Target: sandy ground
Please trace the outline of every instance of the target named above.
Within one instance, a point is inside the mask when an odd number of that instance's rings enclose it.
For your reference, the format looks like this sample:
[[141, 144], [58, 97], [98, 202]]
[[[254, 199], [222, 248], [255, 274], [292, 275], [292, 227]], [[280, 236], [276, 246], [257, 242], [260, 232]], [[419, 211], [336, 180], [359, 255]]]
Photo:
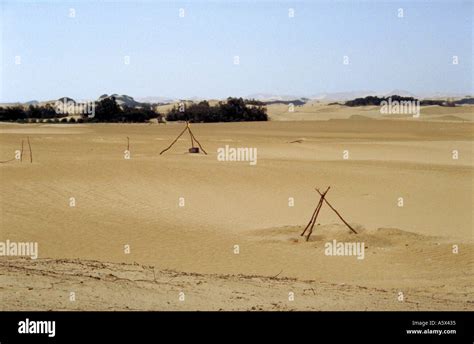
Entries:
[[56, 260], [42, 259], [35, 262], [29, 259], [0, 260], [0, 270], [2, 274], [2, 301], [5, 300], [1, 310], [162, 310], [166, 311], [181, 310], [236, 310], [277, 311], [300, 310], [312, 311], [345, 310], [473, 310], [473, 300], [468, 298], [472, 293], [472, 288], [447, 293], [445, 284], [430, 288], [416, 287], [404, 288], [404, 300], [398, 300], [400, 289], [370, 287], [354, 284], [335, 283], [316, 280], [301, 280], [276, 276], [205, 274], [178, 272], [171, 270], [158, 270], [152, 266], [133, 264], [105, 263], [96, 261], [72, 260]]
[[[417, 120], [412, 114], [380, 114], [380, 106], [372, 106], [350, 107], [336, 104], [330, 105], [326, 102], [312, 101], [300, 106], [294, 106], [290, 111], [290, 106], [285, 104], [272, 104], [267, 107], [270, 118], [275, 121], [311, 120], [348, 119], [400, 119], [416, 121], [420, 120], [461, 122], [465, 121], [472, 122], [474, 119], [472, 106], [459, 106], [451, 108], [436, 106], [424, 106], [420, 108], [420, 116]], [[167, 105], [162, 107], [164, 114], [168, 108]]]
[[[209, 155], [188, 155], [189, 137], [184, 137], [165, 155], [158, 155], [182, 129], [183, 124], [151, 125], [0, 125], [0, 160], [11, 159], [25, 137], [30, 137], [35, 161], [30, 165], [27, 148], [22, 162], [0, 163], [1, 209], [0, 240], [39, 242], [39, 260], [0, 257], [0, 309], [184, 309], [351, 310], [377, 309], [386, 310], [412, 309], [473, 310], [473, 128], [472, 121], [356, 120], [335, 119], [326, 121], [275, 121], [263, 123], [193, 124], [192, 129]], [[314, 234], [307, 243], [299, 235], [309, 219], [318, 200], [314, 187], [324, 188], [331, 185], [327, 198], [360, 233], [352, 234], [327, 206], [322, 208]], [[252, 167], [248, 162], [221, 162], [217, 160], [217, 148], [225, 146], [258, 148], [258, 164]], [[325, 255], [324, 244], [335, 239], [340, 242], [364, 242], [365, 259]], [[123, 158], [129, 136], [132, 159]], [[77, 302], [69, 302], [69, 291], [77, 292]], [[185, 302], [177, 300], [180, 291], [186, 294]], [[288, 301], [288, 292], [295, 292], [295, 301]], [[76, 198], [76, 207], [69, 207], [70, 197]], [[398, 197], [404, 197], [404, 207], [397, 206]], [[460, 152], [457, 160], [452, 158], [452, 150]], [[179, 197], [184, 197], [185, 207], [179, 207]], [[349, 151], [349, 159], [343, 159], [343, 150]], [[124, 245], [130, 245], [130, 254], [124, 253]], [[289, 206], [289, 197], [294, 198], [294, 206]], [[235, 254], [235, 245], [239, 245], [239, 254]]]

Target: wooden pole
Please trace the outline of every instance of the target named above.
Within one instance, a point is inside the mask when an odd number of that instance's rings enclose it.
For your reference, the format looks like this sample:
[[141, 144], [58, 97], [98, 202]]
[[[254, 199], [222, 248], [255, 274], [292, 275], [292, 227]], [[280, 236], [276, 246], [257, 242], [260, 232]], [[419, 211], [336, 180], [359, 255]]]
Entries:
[[160, 156], [162, 154], [171, 148], [178, 140], [184, 133], [188, 128], [188, 124], [186, 127], [178, 136], [167, 148], [160, 152]]
[[323, 203], [323, 202], [328, 191], [329, 191], [330, 187], [328, 187], [324, 193], [322, 195], [320, 200], [321, 204], [320, 208], [316, 213], [314, 219], [312, 228], [314, 226], [314, 222], [315, 223], [320, 210], [321, 210]]
[[22, 162], [24, 147], [24, 139], [22, 139], [21, 145], [21, 149], [20, 162]]
[[[319, 209], [322, 205], [322, 202], [321, 197], [320, 199], [317, 206], [314, 211], [310, 220], [304, 230], [300, 235], [302, 236], [304, 235], [306, 231], [315, 220], [315, 216], [318, 216], [315, 214], [319, 213]], [[325, 192], [326, 193], [329, 191], [330, 187], [329, 186]]]
[[[356, 234], [358, 234], [355, 229], [352, 228], [343, 218], [335, 208], [325, 199], [324, 200], [326, 203], [336, 214], [344, 223], [350, 229]], [[321, 195], [322, 195], [321, 193], [317, 188], [316, 191]]]
[[27, 142], [29, 147], [30, 155], [30, 163], [34, 162], [33, 161], [33, 154], [31, 148], [30, 139], [29, 141], [29, 136], [27, 136]]
[[188, 131], [190, 135], [191, 143], [192, 148], [194, 148], [194, 143], [193, 136], [188, 126]]
[[196, 142], [202, 151], [203, 151], [206, 156], [207, 154], [207, 153], [204, 149], [200, 143], [193, 134], [191, 130], [189, 128], [189, 131], [192, 137]]
[[127, 151], [130, 151], [129, 137], [127, 135]]
[[313, 229], [316, 223], [317, 217], [321, 209], [326, 195], [330, 188], [329, 186], [326, 191], [322, 194], [320, 200], [319, 209], [316, 211], [313, 222], [306, 237], [306, 241], [308, 241], [313, 231]]
[[312, 223], [313, 223], [315, 215], [319, 210], [319, 207], [320, 209], [322, 203], [320, 199], [317, 205], [317, 206], [313, 212], [312, 216], [310, 220], [306, 226], [304, 230], [300, 235], [301, 236], [303, 236]]

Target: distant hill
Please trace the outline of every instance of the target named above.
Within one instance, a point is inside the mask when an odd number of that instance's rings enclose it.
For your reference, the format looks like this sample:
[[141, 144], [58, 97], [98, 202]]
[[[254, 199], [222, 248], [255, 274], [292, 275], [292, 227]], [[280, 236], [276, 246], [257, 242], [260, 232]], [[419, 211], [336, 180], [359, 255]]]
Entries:
[[306, 104], [306, 100], [298, 99], [294, 99], [292, 100], [280, 100], [266, 101], [262, 101], [262, 103], [266, 105], [281, 104], [287, 105], [292, 104], [295, 106], [301, 106], [305, 104]]
[[386, 97], [389, 97], [393, 95], [397, 95], [403, 97], [407, 97], [418, 98], [418, 96], [408, 91], [399, 89], [395, 89], [383, 95]]
[[446, 99], [450, 98], [461, 99], [466, 97], [466, 93], [462, 93], [444, 92], [431, 92], [429, 93], [422, 93], [418, 96], [423, 99], [448, 100]]
[[252, 99], [268, 103], [271, 102], [289, 102], [293, 101], [297, 99], [301, 99], [303, 98], [297, 96], [291, 95], [279, 95], [263, 93], [255, 93], [257, 94], [252, 94], [245, 97], [247, 99]]
[[454, 103], [459, 105], [463, 105], [467, 104], [474, 105], [474, 98], [472, 98], [468, 97], [470, 98], [465, 98], [455, 101]]
[[[342, 104], [345, 102], [362, 98], [372, 97], [385, 98], [395, 95], [406, 98], [412, 98], [421, 100], [421, 105], [445, 105], [448, 103], [458, 105], [474, 105], [474, 97], [468, 95], [460, 96], [458, 94], [442, 93], [440, 92], [416, 96], [407, 90], [396, 89], [390, 92], [385, 93], [370, 91], [358, 91], [315, 94], [309, 97], [303, 97], [287, 95], [281, 95], [258, 93], [244, 97], [249, 105], [253, 101], [260, 102], [267, 105], [278, 104], [283, 104], [287, 105], [291, 103], [298, 107], [312, 101], [323, 102], [329, 102], [332, 104]], [[174, 99], [165, 97], [155, 96], [144, 97], [135, 99], [129, 95], [111, 94], [103, 94], [96, 100], [96, 102], [104, 99], [114, 97], [120, 107], [126, 106], [132, 108], [138, 108], [148, 106], [148, 104], [161, 105], [171, 104], [180, 100], [178, 98]], [[20, 106], [27, 107], [31, 105], [38, 106], [43, 106], [48, 104], [53, 106], [57, 101], [66, 102], [72, 102], [76, 105], [85, 101], [77, 101], [70, 97], [65, 96], [58, 99], [44, 101], [32, 100], [24, 102], [0, 103], [0, 107], [5, 107]], [[213, 101], [209, 99], [192, 98], [187, 100], [196, 103], [203, 100], [209, 101], [211, 103], [218, 102], [218, 100]]]
[[163, 97], [156, 97], [150, 96], [148, 97], [143, 97], [135, 99], [137, 100], [137, 101], [142, 103], [159, 104], [168, 104], [173, 103], [177, 100], [171, 98]]
[[361, 90], [363, 91], [340, 92], [330, 93], [324, 93], [316, 94], [310, 97], [309, 98], [313, 100], [328, 101], [344, 101], [353, 99], [357, 98], [361, 98], [376, 94], [378, 93], [373, 91]]
[[143, 106], [145, 104], [136, 101], [133, 97], [126, 95], [122, 95], [114, 94], [110, 95], [104, 94], [99, 97], [97, 101], [100, 101], [107, 98], [115, 98], [116, 101], [118, 105], [122, 107], [125, 106], [132, 108], [139, 107]]
[[55, 101], [52, 102], [59, 102], [57, 101], [64, 103], [68, 103], [72, 102], [72, 103], [76, 104], [76, 101], [73, 99], [69, 97], [62, 97], [60, 98]]

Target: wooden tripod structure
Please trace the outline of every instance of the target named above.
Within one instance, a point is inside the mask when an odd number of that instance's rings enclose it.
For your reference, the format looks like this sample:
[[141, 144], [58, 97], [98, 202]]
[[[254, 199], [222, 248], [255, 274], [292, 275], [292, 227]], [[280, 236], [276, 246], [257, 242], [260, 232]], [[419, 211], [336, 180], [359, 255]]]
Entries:
[[308, 241], [311, 235], [316, 222], [317, 216], [318, 216], [323, 204], [326, 203], [336, 214], [349, 229], [356, 234], [357, 234], [356, 230], [347, 223], [336, 209], [329, 203], [325, 197], [328, 192], [330, 188], [329, 186], [322, 194], [319, 189], [315, 189], [319, 194], [320, 195], [320, 199], [314, 211], [310, 220], [304, 230], [301, 234], [301, 236], [304, 236], [307, 230], [309, 229], [308, 233], [306, 236], [306, 241]]
[[[199, 148], [203, 151], [203, 153], [207, 155], [207, 153], [196, 138], [192, 132], [190, 128], [190, 125], [188, 121], [186, 121], [186, 126], [183, 130], [177, 137], [167, 148], [160, 152], [160, 155], [169, 150], [178, 140], [187, 130], [189, 134], [191, 139], [191, 148], [189, 148], [189, 153], [199, 153]], [[196, 142], [199, 147], [200, 148], [196, 147], [195, 148], [194, 142]]]

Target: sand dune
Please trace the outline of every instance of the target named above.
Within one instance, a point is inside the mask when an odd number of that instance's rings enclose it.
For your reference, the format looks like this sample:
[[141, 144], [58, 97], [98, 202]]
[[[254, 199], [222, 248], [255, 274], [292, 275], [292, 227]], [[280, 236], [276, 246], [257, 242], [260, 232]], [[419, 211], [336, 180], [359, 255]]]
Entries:
[[414, 118], [409, 114], [381, 114], [379, 106], [348, 107], [341, 105], [330, 105], [326, 102], [316, 102], [312, 101], [300, 106], [295, 106], [291, 113], [289, 106], [284, 104], [273, 104], [268, 106], [268, 113], [271, 120], [278, 121], [326, 120], [331, 119], [360, 119], [364, 118], [379, 119], [403, 119], [413, 121], [420, 121], [451, 120], [455, 121], [462, 120], [471, 122], [474, 121], [474, 106], [468, 106], [447, 107], [435, 106], [422, 106], [420, 109], [420, 118]]
[[[9, 286], [0, 290], [3, 309], [65, 309], [70, 306], [85, 309], [237, 309], [415, 309], [471, 309], [473, 267], [472, 238], [473, 123], [387, 120], [365, 121], [340, 119], [325, 121], [207, 124], [195, 124], [191, 127], [210, 155], [190, 155], [186, 152], [190, 142], [184, 138], [162, 157], [158, 154], [182, 129], [182, 124], [152, 125], [0, 125], [0, 160], [11, 158], [25, 136], [30, 136], [35, 162], [13, 162], [0, 165], [1, 187], [0, 207], [1, 221], [0, 240], [38, 241], [40, 260], [30, 261], [1, 258], [1, 279]], [[330, 210], [323, 208], [315, 231], [309, 242], [303, 242], [299, 234], [309, 218], [319, 198], [313, 188], [330, 186], [328, 198], [352, 225], [361, 230], [356, 240], [367, 245], [363, 261], [352, 257], [330, 257], [323, 254], [324, 243], [334, 240], [355, 240]], [[196, 292], [198, 301], [178, 305], [174, 300], [180, 284], [118, 281], [102, 274], [92, 281], [88, 276], [99, 270], [92, 261], [100, 261], [119, 275], [133, 268], [130, 264], [153, 266], [156, 271], [174, 270], [173, 274], [188, 278], [189, 293]], [[258, 164], [251, 167], [248, 162], [219, 162], [216, 150], [226, 145], [258, 148]], [[87, 303], [73, 305], [63, 303], [63, 292], [73, 287], [87, 294]], [[288, 289], [296, 285], [297, 302], [286, 304]], [[123, 159], [127, 136], [131, 138], [131, 160]], [[413, 304], [396, 301], [401, 290]], [[128, 304], [118, 298], [131, 295], [139, 299]], [[314, 284], [322, 293], [302, 293]], [[206, 285], [218, 295], [211, 303]], [[71, 276], [62, 270], [63, 264], [79, 275]], [[30, 268], [40, 270], [25, 278], [24, 272]], [[150, 275], [140, 270], [138, 279], [148, 279]], [[123, 245], [131, 245], [131, 254], [125, 254]], [[76, 199], [76, 207], [69, 207], [70, 196]], [[404, 197], [404, 207], [397, 206], [398, 197]], [[179, 207], [179, 197], [185, 197], [185, 207]], [[454, 149], [459, 151], [459, 159], [451, 158]], [[244, 293], [245, 303], [236, 298], [240, 292]], [[343, 159], [343, 150], [350, 152], [348, 161]], [[294, 207], [288, 207], [289, 197], [294, 199]], [[239, 245], [240, 253], [234, 255], [234, 245]], [[459, 253], [453, 253], [453, 245], [458, 245]], [[24, 283], [31, 284], [31, 290], [24, 289]], [[250, 276], [259, 276], [258, 284]]]

